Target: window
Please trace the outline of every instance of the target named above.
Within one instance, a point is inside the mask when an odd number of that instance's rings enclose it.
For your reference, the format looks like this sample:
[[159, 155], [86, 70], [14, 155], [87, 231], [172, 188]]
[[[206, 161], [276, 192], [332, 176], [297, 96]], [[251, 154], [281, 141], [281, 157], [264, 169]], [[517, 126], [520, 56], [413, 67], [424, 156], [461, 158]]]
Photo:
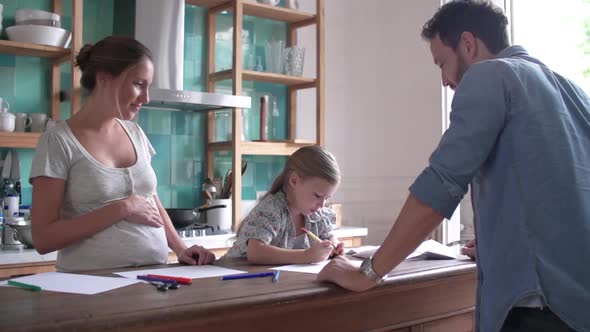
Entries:
[[572, 80], [582, 88], [586, 93], [590, 93], [590, 0], [560, 0], [559, 2], [551, 1], [525, 0], [512, 0], [511, 6], [512, 10], [512, 24], [513, 43], [524, 47], [530, 55], [540, 60], [554, 71]]

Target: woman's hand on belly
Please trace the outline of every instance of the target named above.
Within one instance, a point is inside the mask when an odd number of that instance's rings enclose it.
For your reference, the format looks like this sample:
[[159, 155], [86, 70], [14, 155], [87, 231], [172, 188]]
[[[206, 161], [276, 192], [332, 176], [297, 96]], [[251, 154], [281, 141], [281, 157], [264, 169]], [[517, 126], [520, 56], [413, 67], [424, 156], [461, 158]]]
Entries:
[[164, 222], [157, 208], [150, 199], [143, 196], [136, 195], [132, 195], [125, 199], [124, 200], [125, 204], [124, 205], [126, 210], [124, 219], [129, 222], [139, 224], [155, 227], [159, 227], [163, 226]]

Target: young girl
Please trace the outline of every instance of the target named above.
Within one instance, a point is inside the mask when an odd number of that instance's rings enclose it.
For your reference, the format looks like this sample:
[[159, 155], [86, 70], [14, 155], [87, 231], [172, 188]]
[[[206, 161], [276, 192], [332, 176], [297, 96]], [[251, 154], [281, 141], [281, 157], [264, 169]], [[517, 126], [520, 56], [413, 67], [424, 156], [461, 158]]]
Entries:
[[[332, 255], [342, 254], [343, 247], [332, 234], [332, 224], [335, 220], [335, 213], [330, 209], [324, 207], [325, 201], [333, 195], [339, 185], [340, 177], [339, 167], [333, 155], [319, 146], [307, 146], [298, 150], [289, 157], [282, 172], [274, 181], [269, 191], [243, 221], [237, 233], [237, 239], [225, 257], [247, 257], [249, 262], [259, 264], [289, 264], [312, 263], [323, 261]], [[304, 232], [302, 228], [310, 231], [323, 241], [316, 242]]]

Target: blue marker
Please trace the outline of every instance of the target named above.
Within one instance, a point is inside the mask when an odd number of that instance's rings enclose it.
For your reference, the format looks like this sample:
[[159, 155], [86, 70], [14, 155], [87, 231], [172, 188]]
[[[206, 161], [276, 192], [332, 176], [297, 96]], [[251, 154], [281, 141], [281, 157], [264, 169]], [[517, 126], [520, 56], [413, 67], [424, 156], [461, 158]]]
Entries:
[[241, 279], [256, 278], [272, 276], [276, 276], [274, 272], [263, 272], [259, 273], [248, 273], [231, 275], [227, 275], [222, 277], [222, 280], [230, 280]]
[[274, 282], [278, 282], [281, 271], [279, 270], [278, 269], [275, 273], [275, 274], [272, 281]]
[[177, 285], [178, 283], [177, 281], [168, 279], [153, 277], [152, 277], [145, 275], [137, 275], [137, 279], [153, 282], [157, 282], [174, 285]]

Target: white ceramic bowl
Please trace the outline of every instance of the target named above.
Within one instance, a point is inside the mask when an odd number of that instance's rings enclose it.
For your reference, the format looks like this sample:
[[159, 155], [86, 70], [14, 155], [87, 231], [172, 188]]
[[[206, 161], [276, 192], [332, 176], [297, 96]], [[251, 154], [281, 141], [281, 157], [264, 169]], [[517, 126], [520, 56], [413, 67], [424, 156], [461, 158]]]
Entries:
[[51, 26], [60, 28], [62, 26], [61, 25], [60, 21], [56, 20], [36, 19], [30, 19], [32, 20], [27, 20], [16, 23], [16, 25], [38, 25]]
[[32, 20], [49, 20], [60, 21], [60, 15], [50, 12], [41, 10], [33, 9], [17, 9], [15, 15], [15, 21], [18, 26], [20, 22]]
[[67, 47], [71, 37], [71, 33], [68, 31], [60, 28], [40, 25], [16, 25], [5, 28], [9, 40], [14, 41], [61, 47]]

